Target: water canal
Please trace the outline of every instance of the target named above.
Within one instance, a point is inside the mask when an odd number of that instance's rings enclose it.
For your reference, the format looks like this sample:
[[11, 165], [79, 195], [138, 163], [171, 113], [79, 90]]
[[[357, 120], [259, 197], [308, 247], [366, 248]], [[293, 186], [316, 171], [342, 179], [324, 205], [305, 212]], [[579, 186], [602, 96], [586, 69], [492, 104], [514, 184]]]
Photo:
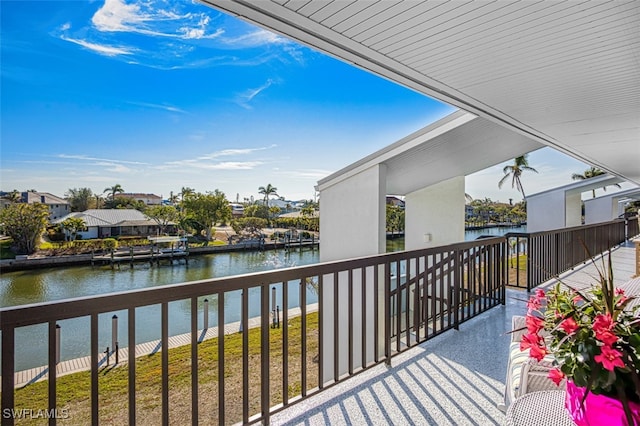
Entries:
[[[141, 263], [130, 269], [127, 264], [113, 270], [109, 267], [81, 267], [53, 268], [13, 272], [0, 274], [0, 307], [13, 306], [140, 289], [206, 279], [313, 264], [319, 261], [319, 250], [278, 251], [220, 253], [190, 257], [188, 265], [183, 262], [171, 266], [165, 265], [159, 267]], [[25, 327], [16, 330], [16, 371], [47, 364], [48, 336], [47, 324]], [[61, 361], [89, 355], [90, 351], [89, 317], [61, 321]], [[141, 343], [160, 339], [160, 305], [154, 305], [136, 309], [136, 342]], [[118, 342], [127, 342], [126, 311], [103, 314], [99, 319], [99, 346], [102, 350], [111, 345], [112, 317], [115, 313], [118, 317]], [[190, 332], [190, 300], [169, 303], [169, 335], [175, 335]], [[225, 323], [240, 321], [240, 292], [228, 293], [225, 298]], [[477, 231], [466, 231], [465, 240], [472, 240], [481, 235], [502, 235], [507, 232], [524, 232], [524, 228], [491, 228]], [[259, 300], [259, 289], [250, 290], [249, 317], [260, 315]], [[217, 298], [209, 297], [209, 326], [217, 326]], [[289, 286], [289, 307], [298, 306], [298, 286]], [[388, 240], [387, 251], [403, 250], [404, 245], [403, 238]], [[317, 296], [312, 289], [307, 289], [307, 303], [317, 303]], [[203, 323], [202, 313], [204, 296], [199, 301], [199, 328]], [[281, 292], [279, 287], [277, 299], [281, 301]]]
[[[5, 273], [0, 276], [0, 307], [12, 306], [146, 288], [178, 283], [312, 264], [319, 261], [319, 250], [281, 251], [217, 253], [209, 255], [191, 256], [187, 265], [183, 262], [172, 265], [150, 266], [146, 264], [136, 264], [133, 269], [123, 265], [120, 270], [107, 267], [76, 267], [43, 269]], [[48, 336], [47, 324], [20, 328], [16, 330], [16, 371], [47, 364]], [[60, 357], [62, 361], [88, 355], [90, 351], [90, 321], [88, 317], [59, 321], [61, 333], [61, 352]], [[160, 339], [160, 305], [153, 305], [136, 309], [136, 342], [140, 343]], [[101, 351], [111, 345], [112, 317], [115, 313], [118, 317], [118, 341], [127, 342], [126, 310], [101, 315], [99, 319], [99, 347]], [[190, 300], [169, 303], [169, 336], [190, 332]], [[225, 294], [225, 323], [240, 321], [240, 291]], [[254, 288], [249, 295], [249, 317], [259, 316], [259, 288]], [[209, 296], [209, 327], [217, 326], [217, 298]], [[298, 306], [298, 286], [289, 286], [289, 307]], [[315, 292], [310, 288], [307, 292], [307, 303], [314, 303], [318, 300]], [[202, 313], [204, 296], [199, 299], [200, 327], [203, 323]], [[277, 299], [282, 300], [279, 288]]]

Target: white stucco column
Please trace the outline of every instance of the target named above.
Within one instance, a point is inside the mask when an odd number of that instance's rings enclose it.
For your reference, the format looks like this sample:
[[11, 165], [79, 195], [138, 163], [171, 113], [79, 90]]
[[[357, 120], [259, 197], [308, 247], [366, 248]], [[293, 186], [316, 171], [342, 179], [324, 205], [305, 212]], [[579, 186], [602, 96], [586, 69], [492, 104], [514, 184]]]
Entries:
[[582, 206], [581, 193], [567, 193], [565, 199], [565, 227], [582, 226]]
[[456, 242], [464, 241], [465, 200], [464, 195], [464, 176], [457, 176], [408, 194], [405, 198], [405, 249], [410, 250], [444, 245]]
[[369, 168], [332, 185], [326, 188], [320, 188], [320, 261], [327, 261], [344, 259], [384, 253], [386, 249], [385, 230], [386, 168], [385, 164], [376, 164]]

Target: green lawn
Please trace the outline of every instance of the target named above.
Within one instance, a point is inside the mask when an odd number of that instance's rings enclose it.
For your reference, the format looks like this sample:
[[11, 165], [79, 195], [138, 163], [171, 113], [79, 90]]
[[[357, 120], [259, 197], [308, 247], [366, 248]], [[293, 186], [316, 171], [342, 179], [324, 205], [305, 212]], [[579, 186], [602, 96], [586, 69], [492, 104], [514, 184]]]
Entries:
[[[290, 398], [301, 393], [301, 370], [307, 371], [308, 390], [316, 387], [318, 382], [318, 365], [315, 360], [318, 354], [318, 313], [307, 315], [307, 357], [304, 364], [301, 359], [301, 317], [290, 319], [288, 328], [289, 340], [289, 383], [288, 394]], [[136, 361], [136, 399], [138, 424], [157, 424], [161, 415], [161, 353], [139, 357]], [[99, 411], [101, 424], [128, 424], [128, 364], [122, 363], [116, 367], [103, 367], [99, 374]], [[191, 413], [191, 347], [188, 345], [169, 350], [169, 370], [171, 423], [178, 425], [190, 423]], [[198, 344], [199, 422], [205, 424], [217, 423], [218, 407], [218, 339], [214, 338]], [[57, 397], [58, 407], [68, 414], [68, 418], [59, 420], [58, 424], [90, 424], [90, 371], [61, 376], [57, 381]], [[225, 414], [228, 423], [242, 422], [242, 334], [226, 335], [224, 342], [225, 364]], [[249, 405], [251, 415], [260, 412], [261, 356], [261, 335], [259, 327], [249, 330]], [[283, 358], [282, 329], [270, 329], [270, 381], [271, 405], [282, 403], [282, 368]], [[45, 410], [48, 406], [48, 381], [42, 381], [17, 390], [15, 397], [16, 409]], [[18, 421], [17, 424], [47, 424], [43, 418], [42, 422]]]

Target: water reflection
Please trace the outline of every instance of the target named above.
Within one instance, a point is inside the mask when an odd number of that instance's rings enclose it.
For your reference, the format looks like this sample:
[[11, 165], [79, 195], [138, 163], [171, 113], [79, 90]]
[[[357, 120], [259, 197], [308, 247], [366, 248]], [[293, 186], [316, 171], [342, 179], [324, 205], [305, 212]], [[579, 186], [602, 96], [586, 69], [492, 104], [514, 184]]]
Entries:
[[[192, 256], [187, 266], [183, 263], [152, 267], [148, 264], [122, 265], [121, 269], [106, 267], [75, 267], [4, 273], [0, 277], [0, 306], [2, 307], [110, 293], [213, 278], [318, 263], [318, 251], [286, 252], [280, 251], [220, 253], [214, 255]], [[16, 370], [20, 370], [47, 364], [48, 330], [46, 324], [16, 329]], [[90, 354], [90, 317], [61, 321], [61, 361]], [[128, 311], [119, 311], [99, 314], [99, 340], [100, 353], [112, 345], [112, 318], [114, 314], [118, 316], [117, 337], [120, 348], [128, 345]], [[161, 319], [160, 304], [136, 309], [136, 343], [160, 339]], [[169, 303], [169, 334], [174, 335], [189, 332], [191, 324], [191, 301], [187, 299]], [[226, 293], [224, 301], [224, 323], [241, 321], [241, 292]], [[209, 327], [217, 326], [218, 316], [217, 294], [198, 298], [198, 327], [203, 328], [203, 302], [206, 297], [209, 301]], [[260, 288], [251, 288], [249, 292], [249, 317], [260, 316]], [[289, 307], [298, 306], [301, 287], [299, 281], [289, 283], [288, 293]], [[276, 284], [277, 304], [282, 308], [282, 284]], [[314, 303], [318, 300], [315, 292], [305, 288], [307, 292], [307, 303]]]

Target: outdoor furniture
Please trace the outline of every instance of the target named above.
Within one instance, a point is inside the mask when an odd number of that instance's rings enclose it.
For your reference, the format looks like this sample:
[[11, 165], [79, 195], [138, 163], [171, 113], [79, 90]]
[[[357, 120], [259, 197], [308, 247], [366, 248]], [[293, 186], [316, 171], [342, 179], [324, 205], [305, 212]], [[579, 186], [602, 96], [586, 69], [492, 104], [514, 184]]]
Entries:
[[521, 336], [526, 333], [525, 316], [512, 316], [512, 330], [518, 330], [524, 328], [524, 330], [512, 332], [509, 353], [505, 386], [504, 403], [505, 410], [517, 398], [531, 392], [549, 390], [564, 390], [564, 383], [559, 387], [552, 381], [548, 377], [548, 373], [553, 367], [553, 363], [554, 359], [552, 355], [547, 355], [543, 360], [539, 361], [530, 357], [528, 350], [520, 351], [520, 344]]
[[565, 391], [559, 390], [549, 390], [529, 393], [518, 398], [510, 405], [507, 411], [505, 426], [538, 426], [543, 425], [566, 426], [575, 426], [575, 425], [564, 406], [565, 396]]

